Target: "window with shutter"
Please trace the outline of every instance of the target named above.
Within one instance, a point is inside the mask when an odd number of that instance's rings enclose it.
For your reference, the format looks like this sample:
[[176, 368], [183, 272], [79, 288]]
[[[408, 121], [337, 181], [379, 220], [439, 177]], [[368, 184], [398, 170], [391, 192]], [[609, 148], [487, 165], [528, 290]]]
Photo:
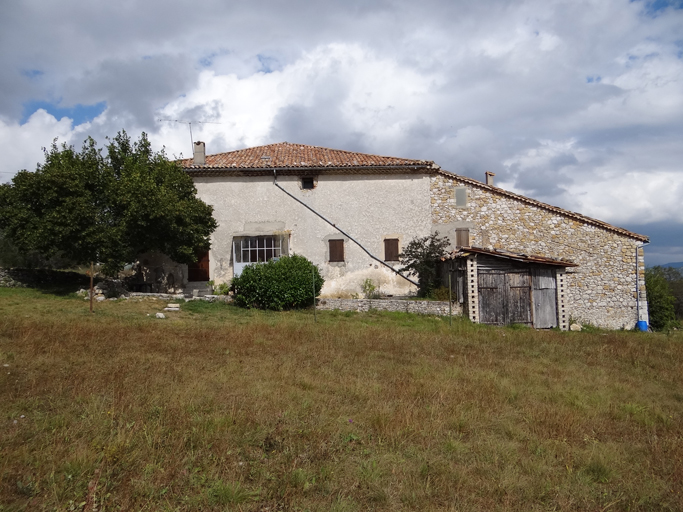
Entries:
[[399, 261], [399, 239], [384, 239], [384, 261]]
[[469, 232], [469, 228], [456, 228], [455, 233], [456, 231], [456, 247], [469, 247], [470, 245]]
[[344, 262], [344, 240], [329, 240], [329, 262]]

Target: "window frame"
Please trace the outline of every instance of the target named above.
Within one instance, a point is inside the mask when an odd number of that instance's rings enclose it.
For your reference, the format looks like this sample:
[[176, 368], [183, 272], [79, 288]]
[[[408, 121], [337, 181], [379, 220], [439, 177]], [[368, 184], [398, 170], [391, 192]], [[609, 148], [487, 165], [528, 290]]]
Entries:
[[275, 258], [279, 258], [287, 254], [286, 244], [283, 241], [284, 237], [280, 235], [258, 235], [248, 236], [233, 236], [234, 259], [234, 263], [241, 264], [264, 263]]
[[[400, 252], [400, 242], [399, 238], [393, 237], [391, 238], [384, 238], [383, 242], [384, 246], [384, 262], [400, 262], [399, 256]], [[391, 251], [388, 250], [388, 244], [390, 243], [395, 244], [395, 250]], [[391, 258], [388, 256], [394, 256], [395, 254], [395, 258]]]
[[[345, 239], [328, 239], [328, 252], [329, 250], [328, 259], [329, 263], [345, 263]], [[335, 258], [339, 258], [339, 254], [341, 254], [341, 259], [332, 259]], [[333, 245], [337, 247], [333, 250]]]
[[460, 208], [464, 208], [468, 207], [468, 201], [469, 197], [468, 187], [462, 186], [456, 186], [453, 190], [453, 196], [455, 204], [455, 207]]
[[[455, 243], [456, 247], [470, 247], [471, 243], [470, 238], [470, 228], [466, 227], [460, 228], [455, 228]], [[465, 241], [467, 243], [461, 243]]]

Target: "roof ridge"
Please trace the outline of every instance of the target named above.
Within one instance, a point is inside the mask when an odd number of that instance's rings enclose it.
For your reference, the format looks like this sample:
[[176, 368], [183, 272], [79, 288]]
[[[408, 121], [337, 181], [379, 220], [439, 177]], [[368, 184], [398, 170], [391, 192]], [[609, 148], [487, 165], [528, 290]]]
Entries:
[[504, 189], [486, 184], [475, 179], [464, 176], [448, 171], [439, 168], [436, 172], [449, 178], [453, 178], [461, 180], [475, 186], [537, 206], [566, 216], [575, 218], [584, 222], [643, 241], [649, 241], [649, 237], [628, 230], [591, 217], [543, 202], [523, 195], [508, 191]]
[[[208, 157], [215, 157], [243, 151], [253, 151], [268, 147], [288, 145], [289, 146], [296, 146], [304, 148], [310, 148], [351, 155], [362, 155], [372, 157], [376, 157], [395, 160], [402, 160], [406, 161], [433, 164], [434, 162], [430, 160], [419, 159], [382, 155], [357, 151], [353, 151], [340, 149], [336, 149], [327, 147], [314, 145], [297, 143], [293, 143], [286, 141], [275, 143], [265, 144], [258, 146], [249, 147], [205, 155]], [[179, 159], [180, 162], [188, 160], [192, 160], [192, 157], [188, 158]]]

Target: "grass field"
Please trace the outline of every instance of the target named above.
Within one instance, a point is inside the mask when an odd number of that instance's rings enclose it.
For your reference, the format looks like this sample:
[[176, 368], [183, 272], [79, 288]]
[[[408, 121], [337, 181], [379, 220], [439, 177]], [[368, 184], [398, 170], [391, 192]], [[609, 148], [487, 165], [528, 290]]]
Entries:
[[298, 510], [360, 511], [365, 510], [597, 510], [683, 510], [683, 336], [603, 331], [572, 333], [478, 326], [465, 322], [402, 314], [350, 314], [319, 312], [316, 324], [311, 311], [278, 313], [240, 310], [223, 304], [187, 303], [163, 321], [153, 317], [166, 303], [147, 299], [98, 303], [92, 316], [84, 299], [25, 290], [0, 289], [0, 511], [29, 510], [89, 511]]

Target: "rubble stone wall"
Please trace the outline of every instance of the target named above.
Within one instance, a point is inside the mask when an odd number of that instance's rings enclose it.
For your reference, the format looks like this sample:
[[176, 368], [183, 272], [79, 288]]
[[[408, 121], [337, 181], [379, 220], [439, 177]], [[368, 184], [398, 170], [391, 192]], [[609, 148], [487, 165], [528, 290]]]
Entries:
[[[317, 300], [317, 308], [320, 310], [332, 310], [366, 312], [370, 310], [403, 312], [430, 315], [445, 316], [449, 315], [449, 303], [440, 301], [393, 300], [389, 299], [345, 299], [323, 298]], [[452, 308], [452, 312], [453, 316], [462, 314], [462, 309], [459, 303], [453, 303]]]
[[[637, 290], [636, 280], [639, 279], [641, 306], [646, 301], [644, 277], [645, 266], [641, 241], [601, 226], [592, 224], [543, 206], [532, 201], [527, 202], [496, 191], [495, 187], [475, 186], [470, 183], [439, 174], [431, 177], [430, 185], [433, 230], [448, 229], [454, 225], [470, 228], [470, 246], [500, 249], [555, 258], [569, 259], [580, 266], [566, 270], [567, 315], [575, 321], [613, 329], [633, 329], [638, 319]], [[467, 206], [456, 206], [454, 187], [467, 187]]]

